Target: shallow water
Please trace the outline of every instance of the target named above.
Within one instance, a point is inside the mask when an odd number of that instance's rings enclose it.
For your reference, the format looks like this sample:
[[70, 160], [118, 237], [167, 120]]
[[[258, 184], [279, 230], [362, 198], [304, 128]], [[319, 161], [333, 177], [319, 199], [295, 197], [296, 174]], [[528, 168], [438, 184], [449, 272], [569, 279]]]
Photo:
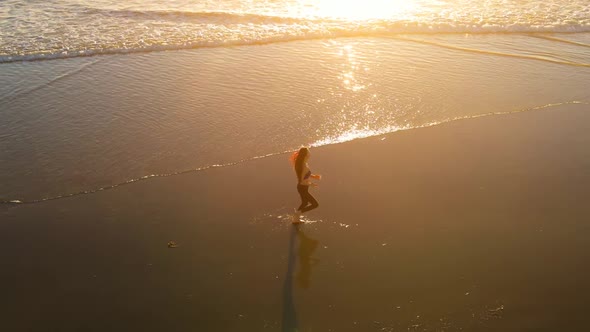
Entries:
[[0, 64], [0, 104], [3, 120], [0, 124], [0, 179], [3, 184], [0, 194], [3, 201], [17, 200], [28, 201], [99, 189], [151, 176], [158, 176], [229, 163], [294, 149], [304, 144], [317, 146], [487, 114], [533, 110], [566, 103], [587, 103], [590, 97], [586, 87], [590, 72], [587, 46], [524, 35], [465, 35], [407, 36], [380, 38], [352, 38], [294, 42], [254, 47], [250, 46], [75, 58], [71, 59]]

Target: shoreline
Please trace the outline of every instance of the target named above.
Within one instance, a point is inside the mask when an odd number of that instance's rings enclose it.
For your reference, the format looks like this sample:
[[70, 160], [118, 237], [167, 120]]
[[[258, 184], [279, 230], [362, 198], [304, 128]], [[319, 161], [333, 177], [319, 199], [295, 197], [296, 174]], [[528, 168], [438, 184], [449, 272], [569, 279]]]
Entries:
[[[251, 157], [241, 160], [233, 161], [223, 164], [217, 164], [207, 165], [192, 169], [187, 169], [164, 174], [151, 174], [140, 177], [127, 180], [123, 182], [107, 185], [103, 187], [88, 189], [78, 192], [66, 193], [55, 196], [29, 199], [13, 198], [0, 201], [0, 206], [4, 205], [8, 206], [25, 204], [23, 205], [42, 203], [61, 199], [65, 199], [77, 196], [95, 194], [103, 191], [116, 189], [122, 186], [134, 184], [143, 181], [158, 178], [164, 178], [183, 175], [189, 173], [199, 172], [211, 169], [231, 167], [256, 160], [292, 153], [290, 151], [269, 153], [265, 155]], [[533, 112], [541, 110], [570, 105], [581, 105], [582, 107], [590, 105], [589, 103], [576, 100], [549, 104], [527, 109], [484, 114], [453, 119], [442, 122], [404, 129], [404, 128], [390, 132], [382, 133], [350, 140], [340, 141], [318, 145], [311, 145], [310, 147], [317, 148], [346, 143], [359, 140], [381, 138], [401, 132], [427, 128], [445, 125], [459, 121], [467, 121], [480, 118], [502, 116], [524, 113]]]

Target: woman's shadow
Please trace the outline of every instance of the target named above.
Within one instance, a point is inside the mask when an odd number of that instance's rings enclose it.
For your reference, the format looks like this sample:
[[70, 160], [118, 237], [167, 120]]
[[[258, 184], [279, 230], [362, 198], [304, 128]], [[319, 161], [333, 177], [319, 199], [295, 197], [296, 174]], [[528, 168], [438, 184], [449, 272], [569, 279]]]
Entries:
[[[299, 256], [299, 269], [296, 276], [296, 280], [299, 286], [306, 289], [310, 286], [311, 268], [320, 261], [311, 257], [314, 252], [317, 248], [319, 242], [305, 235], [300, 225], [294, 225], [291, 230], [289, 238], [288, 265], [285, 279], [283, 287], [283, 297], [282, 332], [295, 332], [299, 330], [299, 326], [293, 298], [293, 278], [296, 262], [296, 256]], [[296, 251], [295, 245], [297, 237], [299, 245]]]

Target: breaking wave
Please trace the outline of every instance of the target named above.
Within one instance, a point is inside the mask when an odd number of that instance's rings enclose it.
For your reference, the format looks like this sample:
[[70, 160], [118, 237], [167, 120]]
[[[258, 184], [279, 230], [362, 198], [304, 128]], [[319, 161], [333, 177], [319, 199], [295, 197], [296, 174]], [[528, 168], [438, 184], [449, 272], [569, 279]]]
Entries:
[[[190, 17], [201, 22], [182, 31], [176, 28], [157, 32], [157, 36], [151, 33], [121, 35], [122, 40], [114, 41], [110, 39], [91, 43], [82, 39], [63, 40], [53, 48], [46, 45], [32, 46], [27, 50], [17, 47], [0, 50], [0, 63], [47, 60], [104, 55], [137, 53], [174, 50], [261, 45], [297, 41], [354, 37], [393, 37], [401, 35], [456, 34], [526, 34], [548, 39], [557, 39], [544, 34], [559, 33], [573, 33], [590, 32], [590, 24], [565, 24], [545, 26], [522, 24], [501, 25], [483, 24], [453, 24], [447, 23], [429, 24], [407, 21], [378, 21], [353, 24], [349, 22], [345, 24], [333, 22], [306, 20], [291, 18], [221, 13], [201, 13], [135, 12], [117, 11], [109, 14], [135, 17], [142, 16], [154, 18]], [[205, 30], [197, 28], [202, 25], [215, 25], [211, 21], [219, 21], [215, 29]], [[581, 44], [561, 37], [558, 41]]]

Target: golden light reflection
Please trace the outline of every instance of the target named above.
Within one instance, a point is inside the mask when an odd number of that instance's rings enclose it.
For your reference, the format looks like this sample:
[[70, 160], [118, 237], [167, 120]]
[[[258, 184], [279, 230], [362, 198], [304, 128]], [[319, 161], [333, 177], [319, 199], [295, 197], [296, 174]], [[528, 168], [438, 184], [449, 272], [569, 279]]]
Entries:
[[299, 0], [300, 8], [306, 8], [302, 14], [308, 17], [354, 20], [385, 19], [402, 16], [406, 13], [412, 11], [415, 7], [414, 0]]
[[[355, 72], [359, 70], [360, 63], [357, 59], [352, 45], [345, 45], [340, 49], [339, 55], [345, 58], [344, 68], [342, 73], [338, 76], [342, 81], [344, 88], [353, 92], [357, 92], [366, 88], [366, 85], [362, 84], [355, 74]], [[368, 67], [363, 70], [367, 71]]]
[[378, 129], [362, 128], [358, 128], [354, 126], [350, 129], [333, 136], [327, 137], [323, 139], [317, 141], [311, 144], [312, 147], [316, 147], [326, 145], [341, 143], [357, 139], [364, 138], [386, 134], [401, 130], [409, 129], [409, 126], [396, 126], [390, 125], [383, 128]]

